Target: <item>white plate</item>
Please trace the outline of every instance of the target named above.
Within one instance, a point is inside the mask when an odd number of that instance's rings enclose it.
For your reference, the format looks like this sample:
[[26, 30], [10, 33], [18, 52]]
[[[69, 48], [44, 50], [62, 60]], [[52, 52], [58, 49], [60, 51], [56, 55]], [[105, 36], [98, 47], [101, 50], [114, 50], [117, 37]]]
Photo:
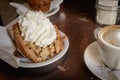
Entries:
[[[60, 9], [60, 5], [57, 6], [53, 8], [52, 6], [52, 9], [51, 9], [48, 11], [44, 13], [47, 17], [49, 17], [57, 13]], [[27, 3], [23, 4], [30, 9], [29, 5]]]
[[51, 2], [49, 11], [46, 13], [45, 13], [47, 17], [49, 17], [57, 13], [60, 9], [60, 4], [64, 1], [62, 0], [52, 0]]
[[[48, 12], [45, 12], [45, 14], [48, 18], [49, 17], [57, 13], [60, 9], [60, 4], [64, 1], [62, 0], [52, 0], [50, 6], [50, 8]], [[24, 5], [31, 10], [31, 9], [29, 5], [30, 4], [25, 3]]]
[[60, 6], [58, 6], [54, 8], [50, 11], [44, 14], [48, 17], [49, 17], [55, 14], [60, 10]]
[[[49, 11], [45, 12], [44, 14], [48, 17], [49, 17], [57, 13], [60, 9], [60, 4], [64, 1], [62, 0], [52, 0], [51, 2]], [[28, 3], [21, 4], [19, 3], [10, 2], [9, 4], [17, 9], [16, 10], [16, 11], [18, 15], [22, 15], [24, 13], [29, 10], [31, 10], [31, 9]]]
[[58, 6], [60, 6], [60, 4], [64, 1], [62, 0], [51, 0], [50, 8], [49, 11], [50, 11], [54, 8]]
[[[39, 63], [35, 63], [29, 62], [25, 60], [27, 62], [21, 61], [20, 62], [20, 67], [28, 68], [32, 68], [44, 66], [48, 65], [55, 62], [56, 61], [60, 59], [64, 56], [67, 51], [69, 46], [69, 41], [67, 37], [64, 41], [64, 46], [62, 50], [59, 54], [54, 57], [50, 59]], [[66, 36], [61, 30], [60, 32], [61, 36]]]
[[[64, 45], [62, 50], [59, 54], [54, 57], [50, 59], [39, 63], [35, 63], [29, 62], [23, 58], [20, 58], [20, 63], [19, 67], [26, 68], [32, 68], [41, 67], [52, 63], [58, 60], [64, 56], [68, 49], [69, 45], [69, 41], [67, 36], [61, 31], [60, 32], [60, 33], [62, 37], [65, 36], [67, 37], [65, 38], [67, 39], [63, 40]], [[18, 20], [18, 18], [17, 18], [11, 22], [7, 25], [6, 26], [6, 27], [10, 32], [12, 35], [12, 31], [11, 31], [13, 24], [15, 24]]]
[[86, 65], [91, 72], [99, 78], [103, 80], [120, 80], [120, 70], [112, 70], [105, 66], [99, 54], [97, 46], [98, 46], [96, 41], [92, 43], [85, 49], [84, 56], [84, 60]]

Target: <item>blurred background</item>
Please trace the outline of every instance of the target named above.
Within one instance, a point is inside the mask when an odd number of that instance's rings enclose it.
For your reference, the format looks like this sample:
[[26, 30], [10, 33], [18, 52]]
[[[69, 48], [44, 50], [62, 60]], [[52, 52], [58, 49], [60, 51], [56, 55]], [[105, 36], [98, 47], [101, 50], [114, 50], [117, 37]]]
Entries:
[[[27, 1], [25, 0], [0, 0], [0, 13], [2, 20], [3, 24], [6, 25], [11, 21], [17, 17], [16, 10], [16, 9], [8, 4], [11, 2], [17, 2], [22, 4], [23, 3]], [[94, 5], [96, 0], [64, 0], [63, 4], [64, 2], [64, 5], [67, 5], [67, 7], [74, 8], [77, 10], [83, 11], [83, 10], [87, 12], [90, 12], [87, 10], [91, 10], [95, 12], [95, 6]], [[74, 5], [74, 7], [71, 5], [76, 4], [76, 8]], [[89, 8], [93, 8], [94, 9], [89, 9]], [[94, 13], [93, 15], [95, 15]], [[91, 14], [90, 16], [92, 16]]]

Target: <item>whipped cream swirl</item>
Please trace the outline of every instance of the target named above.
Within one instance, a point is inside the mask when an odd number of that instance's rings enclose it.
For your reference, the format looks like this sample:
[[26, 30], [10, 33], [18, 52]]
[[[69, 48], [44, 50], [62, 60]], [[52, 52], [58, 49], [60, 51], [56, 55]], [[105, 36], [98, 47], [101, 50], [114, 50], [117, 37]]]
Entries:
[[28, 41], [34, 43], [39, 46], [41, 47], [45, 47], [51, 44], [56, 38], [56, 33], [54, 25], [50, 22], [50, 21], [43, 13], [39, 11], [40, 12], [34, 11], [29, 11], [27, 12], [22, 16], [19, 17], [19, 23], [20, 29], [22, 34], [20, 35], [25, 39], [23, 40]]

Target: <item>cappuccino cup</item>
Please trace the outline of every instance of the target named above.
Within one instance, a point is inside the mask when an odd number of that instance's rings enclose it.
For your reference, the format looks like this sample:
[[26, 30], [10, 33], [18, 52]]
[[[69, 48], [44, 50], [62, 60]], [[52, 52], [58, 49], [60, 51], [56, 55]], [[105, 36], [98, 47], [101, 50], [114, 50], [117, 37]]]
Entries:
[[98, 28], [94, 30], [94, 35], [97, 40], [98, 48], [99, 53], [103, 61], [109, 68], [114, 69], [120, 69], [120, 25], [110, 25], [112, 26], [101, 27], [103, 28]]

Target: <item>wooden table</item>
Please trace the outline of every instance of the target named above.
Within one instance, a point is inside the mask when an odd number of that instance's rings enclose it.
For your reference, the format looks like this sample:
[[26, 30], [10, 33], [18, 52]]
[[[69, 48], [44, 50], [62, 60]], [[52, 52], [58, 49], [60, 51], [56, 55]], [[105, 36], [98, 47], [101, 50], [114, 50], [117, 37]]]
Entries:
[[52, 22], [55, 23], [61, 31], [62, 31], [68, 36], [70, 43], [69, 49], [68, 50], [66, 54], [68, 54], [68, 55], [63, 65], [62, 63], [61, 66], [65, 69], [63, 70], [59, 69], [59, 68], [52, 72], [47, 75], [43, 76], [30, 76], [32, 77], [25, 76], [21, 76], [14, 73], [13, 72], [8, 66], [7, 64], [0, 60], [0, 80], [99, 80], [96, 76], [91, 73], [85, 64], [84, 59], [84, 51], [86, 47], [90, 44], [95, 41], [95, 39], [93, 33], [94, 29], [98, 26], [97, 25], [95, 21], [95, 15], [96, 13], [94, 5], [95, 5], [95, 0], [65, 0], [62, 4], [59, 12], [59, 16]]

